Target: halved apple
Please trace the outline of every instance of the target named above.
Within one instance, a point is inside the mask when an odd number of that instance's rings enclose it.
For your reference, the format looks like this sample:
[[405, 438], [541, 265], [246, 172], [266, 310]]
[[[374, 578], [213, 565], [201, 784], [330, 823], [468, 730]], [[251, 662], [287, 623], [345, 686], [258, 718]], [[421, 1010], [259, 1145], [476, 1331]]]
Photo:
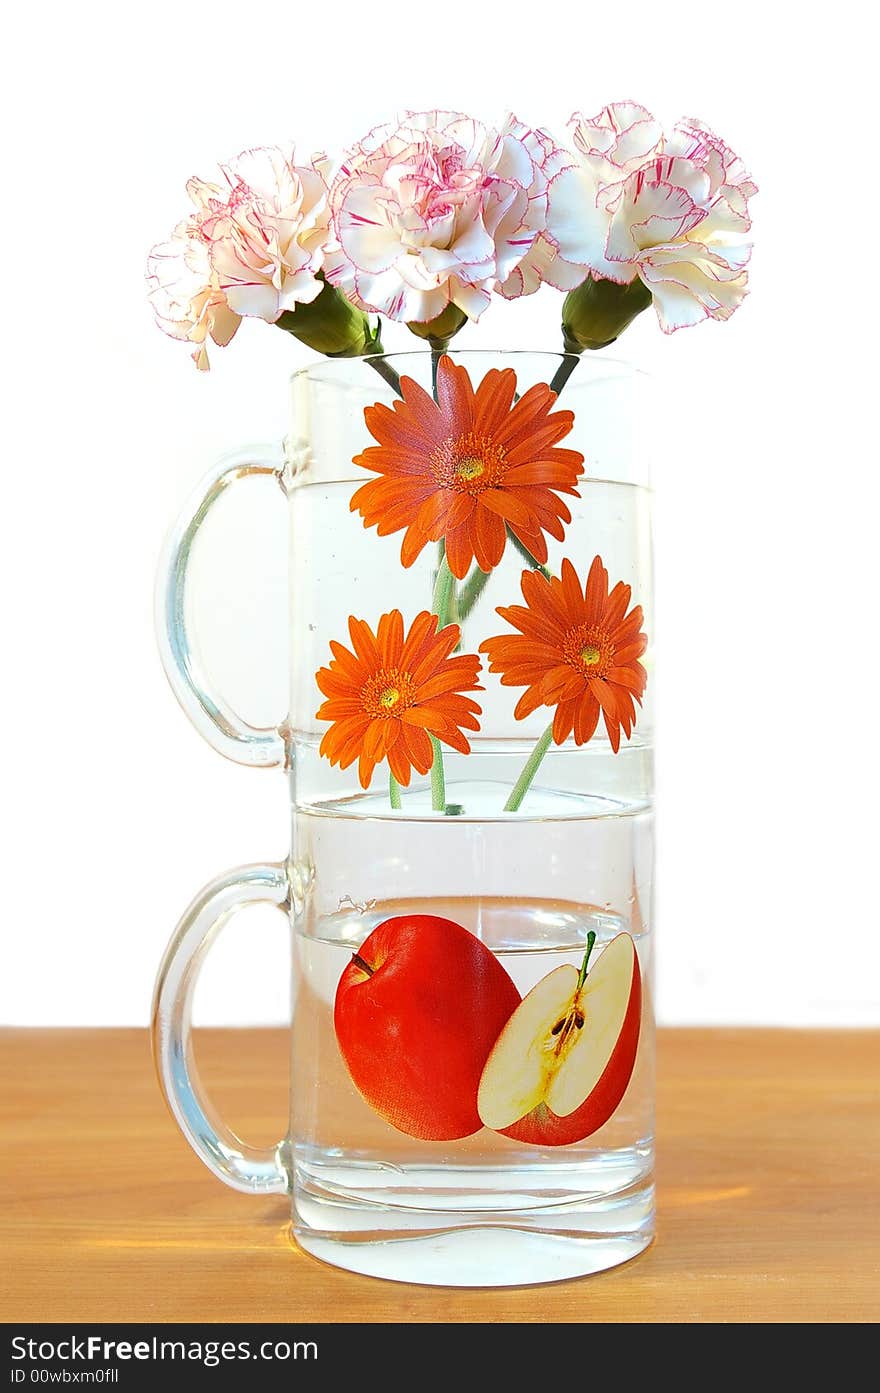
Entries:
[[571, 965], [558, 966], [532, 988], [504, 1026], [486, 1062], [479, 1085], [477, 1107], [483, 1125], [517, 1140], [539, 1146], [573, 1144], [598, 1130], [612, 1116], [623, 1097], [634, 1068], [639, 1037], [641, 1013], [641, 976], [636, 948], [630, 934], [620, 934], [607, 945], [588, 974], [587, 967], [596, 935], [591, 932], [581, 972]]

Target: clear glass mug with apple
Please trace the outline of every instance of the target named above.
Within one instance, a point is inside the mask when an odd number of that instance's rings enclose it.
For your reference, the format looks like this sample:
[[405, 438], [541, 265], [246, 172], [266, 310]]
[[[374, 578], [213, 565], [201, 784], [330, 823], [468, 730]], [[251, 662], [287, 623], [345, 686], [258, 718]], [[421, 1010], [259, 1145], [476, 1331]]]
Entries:
[[[291, 430], [282, 450], [231, 456], [202, 483], [171, 534], [160, 574], [157, 624], [165, 669], [183, 707], [212, 746], [232, 760], [284, 771], [290, 791], [291, 849], [287, 862], [239, 867], [203, 888], [181, 919], [158, 974], [153, 1041], [162, 1087], [181, 1131], [214, 1174], [239, 1191], [289, 1194], [294, 1238], [307, 1252], [343, 1268], [392, 1279], [451, 1285], [508, 1285], [561, 1279], [605, 1269], [641, 1252], [653, 1237], [653, 721], [650, 499], [641, 436], [650, 425], [641, 376], [624, 364], [594, 356], [573, 365], [552, 354], [453, 352], [449, 358], [469, 376], [451, 403], [445, 370], [419, 353], [318, 363], [291, 379]], [[198, 660], [187, 601], [188, 569], [197, 535], [216, 500], [246, 477], [276, 476], [289, 513], [290, 702], [274, 728], [254, 728], [213, 689]], [[192, 1063], [190, 1008], [199, 968], [217, 931], [233, 912], [263, 901], [289, 918], [292, 952], [290, 1129], [276, 1147], [259, 1151], [231, 1133], [209, 1106]], [[365, 466], [389, 421], [410, 472], [426, 431], [435, 484], [468, 496], [455, 516], [477, 517], [484, 469], [494, 469], [493, 488], [526, 458], [525, 481], [539, 478], [550, 408], [573, 413], [562, 447], [584, 464], [542, 546], [535, 532], [504, 518], [503, 554], [492, 519], [472, 560], [458, 538], [443, 557], [442, 516], [417, 554], [401, 565], [401, 529], [377, 526], [352, 496], [379, 473]], [[430, 695], [450, 662], [478, 715], [442, 739]], [[523, 712], [522, 651], [492, 644], [512, 635], [544, 645], [524, 661], [556, 674]], [[634, 686], [640, 673], [635, 725], [603, 719], [615, 681]], [[554, 731], [562, 680], [572, 716]], [[522, 491], [498, 504], [522, 524]], [[598, 721], [587, 722], [588, 691], [603, 695]], [[349, 721], [335, 745], [324, 740], [334, 721]], [[358, 754], [382, 725], [365, 766]]]

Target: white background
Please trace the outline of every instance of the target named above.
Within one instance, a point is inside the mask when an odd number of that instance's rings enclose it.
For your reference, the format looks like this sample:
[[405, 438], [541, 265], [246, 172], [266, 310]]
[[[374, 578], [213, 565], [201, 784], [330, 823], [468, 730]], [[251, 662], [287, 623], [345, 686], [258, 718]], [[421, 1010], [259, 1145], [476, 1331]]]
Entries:
[[[665, 1022], [877, 1023], [880, 1014], [877, 904], [877, 379], [877, 159], [867, 101], [871, 47], [848, 3], [825, 10], [751, 3], [727, 7], [468, 5], [322, 7], [288, 3], [16, 6], [5, 76], [2, 343], [5, 388], [2, 512], [5, 864], [0, 1016], [9, 1023], [145, 1023], [156, 964], [177, 916], [201, 882], [232, 864], [283, 856], [287, 835], [283, 776], [224, 763], [192, 731], [166, 687], [153, 643], [152, 578], [162, 535], [190, 487], [220, 451], [284, 434], [287, 375], [310, 356], [284, 334], [249, 323], [204, 376], [154, 327], [143, 289], [144, 255], [185, 212], [184, 180], [245, 146], [296, 137], [301, 155], [338, 148], [403, 107], [454, 106], [492, 121], [508, 110], [562, 134], [570, 112], [630, 96], [670, 120], [683, 113], [705, 118], [743, 155], [758, 181], [751, 297], [728, 325], [704, 325], [665, 339], [647, 313], [616, 347], [659, 378], [656, 542], [660, 640], [659, 1012]], [[256, 489], [240, 516], [264, 541], [249, 553], [230, 529], [222, 594], [242, 627], [234, 664], [223, 664], [229, 692], [259, 721], [283, 712], [284, 521], [277, 496]], [[268, 910], [230, 928], [203, 985], [202, 1018], [235, 1021], [284, 1018], [286, 955], [284, 924]], [[531, 300], [494, 307], [460, 345], [556, 347], [560, 296], [547, 289]], [[403, 328], [385, 344], [411, 346]]]

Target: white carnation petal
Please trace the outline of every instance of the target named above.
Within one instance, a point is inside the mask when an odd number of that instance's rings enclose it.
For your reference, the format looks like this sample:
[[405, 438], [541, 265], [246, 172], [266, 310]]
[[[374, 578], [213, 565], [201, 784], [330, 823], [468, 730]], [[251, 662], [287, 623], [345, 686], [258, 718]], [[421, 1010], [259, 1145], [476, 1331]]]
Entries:
[[[667, 257], [642, 264], [641, 271], [643, 278], [653, 291], [659, 314], [662, 306], [675, 305], [675, 314], [682, 315], [680, 294], [688, 296], [700, 309], [700, 316], [723, 320], [729, 318], [742, 302], [747, 292], [747, 277], [744, 272], [734, 276], [726, 267], [717, 265], [715, 258], [705, 255], [695, 245], [691, 259], [680, 258], [676, 263]], [[664, 308], [660, 321], [671, 320], [671, 313]]]
[[496, 287], [497, 291], [503, 298], [511, 300], [534, 293], [541, 284], [540, 279], [536, 273], [530, 275], [522, 262], [508, 277], [504, 283]]
[[419, 259], [432, 276], [443, 277], [459, 264], [459, 259], [455, 251], [428, 246], [421, 250]]
[[441, 289], [420, 289], [409, 286], [402, 279], [396, 268], [376, 276], [358, 274], [356, 278], [357, 295], [363, 307], [398, 322], [427, 322], [441, 313], [448, 303], [448, 295]]
[[237, 330], [241, 322], [241, 317], [230, 309], [227, 304], [220, 304], [213, 310], [210, 331], [210, 335], [215, 344], [221, 347], [227, 346]]
[[551, 286], [556, 289], [567, 292], [575, 289], [582, 284], [589, 274], [589, 268], [569, 262], [559, 255], [555, 255], [542, 274], [542, 278]]
[[336, 230], [341, 247], [359, 270], [375, 275], [390, 269], [401, 252], [401, 239], [399, 233], [389, 225], [382, 212], [381, 199], [376, 188], [371, 185], [351, 187], [336, 221]]
[[[436, 111], [406, 114], [398, 127], [376, 130], [345, 154], [328, 197], [335, 245], [324, 253], [324, 275], [358, 302], [398, 319], [425, 321], [436, 316], [452, 299], [472, 318], [483, 312], [497, 284], [510, 278], [546, 224], [547, 165], [555, 172], [573, 162], [545, 132], [531, 130], [511, 115], [500, 130], [492, 130], [462, 114]], [[352, 210], [360, 222], [354, 229]]]
[[393, 231], [385, 227], [368, 227], [362, 224], [350, 225], [341, 220], [337, 229], [341, 247], [358, 270], [370, 274], [379, 274], [391, 268], [405, 249]]
[[662, 126], [645, 111], [644, 116], [634, 121], [626, 129], [622, 129], [614, 147], [613, 154], [614, 162], [621, 167], [627, 167], [635, 160], [642, 162], [651, 157], [660, 147], [663, 137]]
[[500, 178], [515, 184], [522, 190], [528, 190], [533, 182], [534, 167], [532, 158], [522, 140], [508, 133], [501, 138], [499, 156], [494, 164], [494, 171]]
[[260, 318], [268, 322], [273, 322], [281, 312], [279, 294], [272, 285], [265, 282], [255, 282], [250, 284], [230, 284], [224, 287], [228, 304], [234, 312], [244, 317]]
[[460, 281], [454, 281], [451, 300], [470, 318], [476, 321], [489, 305], [491, 298], [489, 291], [483, 286], [465, 284]]
[[689, 327], [701, 322], [708, 317], [708, 312], [699, 301], [685, 289], [672, 281], [651, 281], [651, 287], [654, 305], [661, 329], [668, 334], [685, 327]]
[[604, 252], [609, 228], [609, 215], [595, 203], [598, 191], [587, 170], [578, 167], [563, 171], [550, 183], [547, 234], [564, 260], [593, 270], [598, 274], [618, 282], [628, 282], [632, 277], [619, 262], [609, 261]]
[[494, 267], [495, 245], [494, 240], [480, 223], [472, 222], [462, 228], [453, 245], [455, 256], [460, 265], [468, 267], [487, 266]]
[[282, 289], [280, 297], [280, 310], [292, 309], [297, 304], [305, 304], [312, 303], [320, 294], [323, 287], [320, 281], [308, 271], [304, 269], [284, 276]]
[[426, 258], [423, 254], [418, 256], [402, 256], [394, 268], [396, 273], [407, 287], [420, 293], [429, 293], [441, 288], [448, 278], [448, 273], [446, 269], [435, 273], [427, 263]]

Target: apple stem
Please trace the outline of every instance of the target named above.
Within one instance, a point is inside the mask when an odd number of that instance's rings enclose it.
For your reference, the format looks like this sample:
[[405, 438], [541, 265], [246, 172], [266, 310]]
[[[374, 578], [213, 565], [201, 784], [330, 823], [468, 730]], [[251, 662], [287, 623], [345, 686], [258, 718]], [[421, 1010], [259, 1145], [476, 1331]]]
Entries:
[[552, 722], [537, 742], [516, 783], [502, 811], [509, 812], [518, 811], [523, 800], [551, 743], [553, 736], [553, 727]]
[[576, 991], [579, 991], [586, 979], [588, 964], [597, 936], [595, 931], [590, 930], [587, 935], [587, 946], [586, 951], [577, 981]]
[[372, 976], [375, 970], [357, 953], [353, 953], [351, 961], [357, 967], [368, 974], [368, 976]]

